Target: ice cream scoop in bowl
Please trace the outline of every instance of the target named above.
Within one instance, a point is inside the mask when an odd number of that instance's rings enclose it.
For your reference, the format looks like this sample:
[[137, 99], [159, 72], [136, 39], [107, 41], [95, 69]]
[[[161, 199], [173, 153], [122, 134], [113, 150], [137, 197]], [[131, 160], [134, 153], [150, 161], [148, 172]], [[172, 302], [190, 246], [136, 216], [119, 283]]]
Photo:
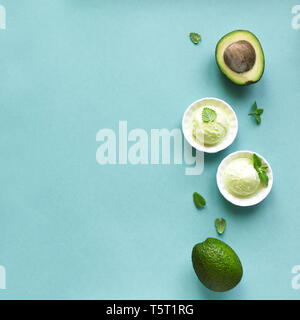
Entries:
[[273, 184], [273, 175], [271, 167], [267, 161], [260, 155], [254, 152], [248, 151], [238, 151], [227, 156], [221, 163], [218, 168], [217, 175], [217, 185], [222, 195], [230, 202], [239, 206], [251, 206], [257, 204], [265, 199], [270, 192]]
[[238, 131], [238, 121], [234, 111], [225, 101], [215, 98], [203, 98], [192, 103], [187, 109], [184, 114], [182, 122], [182, 129], [185, 137], [191, 146], [200, 151], [211, 153], [215, 153], [228, 147], [234, 140]]

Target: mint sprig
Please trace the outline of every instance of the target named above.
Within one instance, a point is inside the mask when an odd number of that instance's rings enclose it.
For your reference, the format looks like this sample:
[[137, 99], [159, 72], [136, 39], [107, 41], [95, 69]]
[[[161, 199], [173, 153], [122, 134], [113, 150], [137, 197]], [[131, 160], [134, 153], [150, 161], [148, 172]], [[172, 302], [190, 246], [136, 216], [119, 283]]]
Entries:
[[201, 35], [197, 34], [199, 33], [192, 32], [188, 35], [190, 36], [190, 40], [195, 44], [198, 44], [199, 43], [201, 39]]
[[199, 194], [200, 193], [194, 192], [193, 197], [194, 203], [197, 209], [203, 208], [206, 204], [206, 203], [205, 199]]
[[221, 219], [217, 218], [215, 221], [215, 226], [218, 233], [218, 234], [222, 235], [220, 234], [223, 234], [226, 227], [226, 220], [222, 218]]
[[217, 113], [214, 110], [207, 107], [205, 107], [202, 112], [202, 118], [203, 122], [211, 122], [215, 121], [217, 117]]
[[262, 184], [266, 187], [268, 186], [269, 179], [267, 173], [268, 166], [267, 165], [263, 165], [261, 159], [255, 154], [253, 154], [253, 165], [258, 174], [260, 180]]
[[262, 115], [264, 110], [263, 109], [259, 109], [257, 106], [257, 105], [256, 101], [255, 101], [252, 108], [253, 108], [253, 112], [252, 112], [247, 115], [252, 116], [254, 116], [258, 125], [259, 124], [261, 123], [261, 115]]

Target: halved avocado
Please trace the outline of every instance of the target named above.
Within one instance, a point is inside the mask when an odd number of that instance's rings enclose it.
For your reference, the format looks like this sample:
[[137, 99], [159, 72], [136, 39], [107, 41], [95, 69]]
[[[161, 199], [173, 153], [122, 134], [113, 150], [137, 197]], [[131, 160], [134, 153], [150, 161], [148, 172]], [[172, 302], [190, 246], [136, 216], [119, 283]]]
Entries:
[[236, 30], [225, 35], [217, 44], [215, 53], [218, 66], [223, 73], [233, 82], [239, 85], [247, 85], [255, 83], [259, 81], [263, 75], [265, 62], [263, 50], [259, 41], [255, 35], [249, 31], [243, 30]]

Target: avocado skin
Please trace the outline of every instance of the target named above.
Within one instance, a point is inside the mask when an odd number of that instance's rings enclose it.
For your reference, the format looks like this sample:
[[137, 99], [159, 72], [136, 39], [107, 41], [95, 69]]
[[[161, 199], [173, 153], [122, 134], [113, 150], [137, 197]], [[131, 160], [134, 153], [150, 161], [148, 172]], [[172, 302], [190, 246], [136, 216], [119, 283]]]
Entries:
[[236, 286], [240, 281], [243, 274], [243, 269], [239, 258], [232, 248], [222, 241], [214, 238], [207, 238], [204, 242], [196, 244], [193, 248], [192, 253], [192, 259], [193, 267], [198, 278], [207, 288], [218, 292], [222, 292], [230, 290]]
[[262, 70], [260, 76], [255, 80], [250, 80], [243, 83], [242, 83], [235, 81], [233, 77], [229, 77], [227, 73], [225, 72], [224, 71], [222, 66], [217, 57], [219, 46], [225, 38], [226, 38], [232, 34], [234, 34], [240, 32], [247, 32], [251, 34], [257, 41], [260, 45], [260, 42], [258, 38], [251, 32], [247, 30], [235, 30], [223, 36], [218, 42], [215, 49], [215, 58], [219, 69], [222, 73], [224, 75], [231, 81], [236, 84], [240, 86], [249, 86], [249, 85], [257, 83], [262, 77], [264, 73], [265, 69], [265, 59], [263, 49], [261, 48], [263, 58], [262, 61]]

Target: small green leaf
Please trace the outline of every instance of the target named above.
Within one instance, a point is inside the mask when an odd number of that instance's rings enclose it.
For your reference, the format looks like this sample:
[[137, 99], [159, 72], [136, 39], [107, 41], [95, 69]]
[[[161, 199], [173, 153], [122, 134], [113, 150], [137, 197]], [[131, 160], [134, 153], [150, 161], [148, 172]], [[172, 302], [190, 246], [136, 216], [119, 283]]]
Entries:
[[196, 208], [200, 209], [198, 208], [203, 208], [206, 204], [206, 203], [205, 199], [199, 194], [200, 193], [194, 192], [193, 197], [194, 203], [196, 207]]
[[258, 124], [262, 123], [261, 122], [261, 118], [260, 115], [256, 115], [255, 118]]
[[206, 108], [203, 109], [202, 114], [202, 120], [205, 122], [211, 122], [215, 121], [215, 120], [217, 117], [217, 113], [212, 109], [206, 107]]
[[258, 174], [259, 178], [261, 182], [264, 186], [268, 186], [268, 183], [269, 179], [267, 174], [266, 171], [268, 168], [268, 166], [264, 164], [263, 166], [261, 159], [255, 154], [253, 154], [253, 165]]
[[269, 186], [268, 185], [269, 178], [268, 177], [267, 173], [263, 171], [262, 171], [258, 172], [258, 173], [260, 180], [265, 187]]
[[226, 227], [226, 220], [222, 218], [220, 219], [217, 218], [215, 221], [215, 226], [218, 233], [219, 234], [221, 235], [221, 233], [222, 235]]
[[261, 160], [256, 154], [253, 154], [253, 164], [255, 169], [258, 170], [261, 166], [262, 165]]
[[268, 167], [267, 165], [263, 165], [259, 168], [263, 171], [265, 171], [269, 168]]
[[252, 107], [254, 111], [255, 112], [251, 112], [247, 115], [252, 116], [254, 116], [258, 125], [259, 124], [261, 123], [261, 115], [263, 114], [264, 110], [260, 108], [261, 109], [258, 109], [256, 101], [255, 101]]
[[201, 38], [201, 36], [197, 33], [192, 32], [191, 34], [190, 32], [190, 36], [189, 34], [191, 40], [194, 44], [198, 44], [200, 42]]

